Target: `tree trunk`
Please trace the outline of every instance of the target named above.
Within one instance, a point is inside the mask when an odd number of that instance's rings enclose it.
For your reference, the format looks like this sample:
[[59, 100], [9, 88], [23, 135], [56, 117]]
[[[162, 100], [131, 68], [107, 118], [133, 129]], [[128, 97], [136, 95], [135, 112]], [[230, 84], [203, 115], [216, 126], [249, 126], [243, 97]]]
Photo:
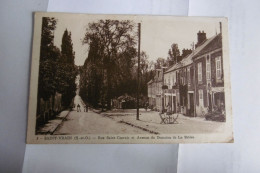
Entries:
[[112, 92], [111, 87], [111, 69], [109, 68], [111, 68], [110, 64], [110, 60], [108, 63], [107, 70], [107, 100], [106, 98], [107, 105], [107, 109], [110, 110], [111, 108], [111, 90]]

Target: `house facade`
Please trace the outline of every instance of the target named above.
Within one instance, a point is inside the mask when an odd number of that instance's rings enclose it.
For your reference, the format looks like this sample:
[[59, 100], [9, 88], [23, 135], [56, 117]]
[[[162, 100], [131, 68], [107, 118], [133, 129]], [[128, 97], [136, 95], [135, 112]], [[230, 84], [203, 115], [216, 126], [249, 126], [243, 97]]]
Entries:
[[223, 57], [222, 48], [222, 38], [221, 33], [207, 39], [206, 35], [203, 31], [198, 33], [198, 41], [195, 46], [195, 49], [191, 53], [187, 55], [180, 61], [163, 72], [162, 83], [161, 81], [160, 86], [167, 86], [162, 90], [161, 88], [162, 97], [156, 97], [155, 95], [149, 94], [155, 86], [149, 86], [150, 85], [155, 85], [155, 81], [148, 83], [148, 91], [149, 103], [150, 105], [150, 98], [157, 98], [159, 101], [153, 101], [153, 105], [161, 104], [157, 107], [162, 109], [162, 102], [165, 110], [169, 104], [173, 113], [180, 112], [185, 115], [193, 117], [198, 116], [204, 116], [207, 112], [215, 110], [221, 107], [222, 111], [225, 104], [224, 87]]
[[194, 73], [192, 58], [192, 54], [190, 54], [181, 60], [181, 61], [174, 65], [172, 67], [165, 71], [164, 76], [164, 84], [168, 86], [168, 89], [164, 91], [165, 106], [166, 108], [169, 104], [173, 113], [180, 112], [185, 115], [190, 116], [194, 116], [194, 88], [193, 83], [194, 85], [193, 79]]
[[197, 97], [196, 98], [196, 114], [199, 116], [203, 116], [206, 112], [211, 111], [217, 108], [224, 107], [225, 103], [224, 92], [224, 79], [223, 64], [222, 41], [221, 34], [216, 35], [200, 52], [193, 57], [194, 64], [195, 70], [195, 77], [196, 93]]
[[148, 87], [148, 91], [149, 107], [153, 109], [158, 111], [162, 110], [162, 95], [163, 77], [163, 69], [157, 69], [154, 78], [147, 83]]

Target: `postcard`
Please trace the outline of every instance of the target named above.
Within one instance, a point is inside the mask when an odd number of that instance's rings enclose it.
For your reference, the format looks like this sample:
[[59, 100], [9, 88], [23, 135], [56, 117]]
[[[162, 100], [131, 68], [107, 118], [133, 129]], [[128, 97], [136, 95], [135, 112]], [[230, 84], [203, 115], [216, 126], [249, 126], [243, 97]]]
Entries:
[[166, 16], [132, 15], [103, 15], [36, 12], [34, 18], [34, 30], [32, 56], [28, 114], [27, 143], [34, 144], [89, 144], [116, 143], [125, 144], [194, 143], [233, 143], [233, 120], [232, 115], [228, 31], [228, 18], [210, 17], [188, 17]]

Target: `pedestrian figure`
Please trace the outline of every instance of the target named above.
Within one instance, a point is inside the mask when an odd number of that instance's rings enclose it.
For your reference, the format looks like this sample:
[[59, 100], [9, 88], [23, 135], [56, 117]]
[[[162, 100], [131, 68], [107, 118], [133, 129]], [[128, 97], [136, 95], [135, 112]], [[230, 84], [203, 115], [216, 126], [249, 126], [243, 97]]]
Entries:
[[88, 106], [86, 104], [84, 107], [84, 112], [88, 112]]
[[147, 112], [148, 106], [149, 105], [147, 101], [145, 104], [145, 109]]
[[180, 110], [181, 112], [180, 108], [181, 110], [179, 103], [177, 105], [177, 114], [180, 114]]
[[167, 108], [167, 113], [165, 114], [170, 115], [171, 113], [171, 108], [170, 103], [168, 103]]
[[77, 108], [77, 112], [81, 112], [80, 105], [78, 103]]

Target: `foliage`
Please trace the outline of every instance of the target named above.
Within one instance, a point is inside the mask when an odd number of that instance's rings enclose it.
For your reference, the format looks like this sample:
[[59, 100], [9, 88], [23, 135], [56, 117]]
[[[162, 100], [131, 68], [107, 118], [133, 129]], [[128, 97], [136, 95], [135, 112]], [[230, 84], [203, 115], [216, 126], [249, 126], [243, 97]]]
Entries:
[[53, 33], [56, 27], [56, 23], [57, 23], [56, 19], [47, 17], [43, 17], [42, 20], [42, 30], [41, 39], [40, 60], [39, 72], [38, 89], [38, 104], [41, 97], [45, 100], [49, 99], [51, 95], [54, 95], [55, 91], [55, 81], [53, 80], [55, 75], [56, 60], [58, 59], [60, 54], [58, 48], [57, 48], [53, 45], [54, 33]]
[[156, 69], [159, 69], [163, 67], [166, 67], [167, 63], [165, 59], [160, 57], [159, 59], [158, 57], [154, 65], [155, 70]]
[[[73, 47], [71, 39], [71, 34], [66, 30], [63, 37], [62, 42], [62, 52], [54, 44], [54, 31], [56, 28], [57, 21], [55, 18], [43, 17], [42, 20], [42, 28], [41, 41], [40, 58], [38, 88], [37, 113], [40, 114], [40, 100], [42, 99], [46, 101], [50, 100], [50, 98], [54, 99], [56, 92], [62, 93], [62, 104], [64, 108], [68, 107], [72, 99], [75, 95], [76, 85], [75, 86], [76, 71], [74, 63], [74, 56]], [[52, 101], [51, 109], [54, 105], [54, 101]]]
[[168, 52], [167, 65], [170, 66], [177, 63], [177, 59], [179, 55], [180, 57], [180, 52], [178, 46], [178, 44], [174, 43], [171, 45], [171, 47]]
[[75, 65], [74, 66], [75, 53], [73, 50], [73, 44], [71, 38], [71, 32], [67, 32], [67, 28], [64, 32], [62, 39], [61, 50], [61, 58], [59, 61], [59, 68], [58, 66], [59, 71], [58, 76], [59, 80], [59, 90], [62, 94], [62, 104], [66, 107], [68, 107], [75, 96], [76, 86], [75, 81], [77, 73]]
[[134, 29], [135, 27], [132, 21], [126, 20], [121, 21], [115, 20], [99, 20], [98, 22], [94, 22], [89, 24], [82, 44], [89, 44], [89, 52], [88, 57], [84, 65], [85, 72], [82, 73], [81, 82], [81, 89], [80, 94], [87, 93], [87, 96], [82, 95], [83, 99], [87, 100], [95, 105], [99, 102], [102, 104], [106, 103], [110, 109], [111, 98], [121, 94], [121, 92], [126, 92], [126, 88], [122, 87], [132, 82], [132, 68], [134, 65], [134, 59], [137, 55], [136, 50], [136, 34]]

